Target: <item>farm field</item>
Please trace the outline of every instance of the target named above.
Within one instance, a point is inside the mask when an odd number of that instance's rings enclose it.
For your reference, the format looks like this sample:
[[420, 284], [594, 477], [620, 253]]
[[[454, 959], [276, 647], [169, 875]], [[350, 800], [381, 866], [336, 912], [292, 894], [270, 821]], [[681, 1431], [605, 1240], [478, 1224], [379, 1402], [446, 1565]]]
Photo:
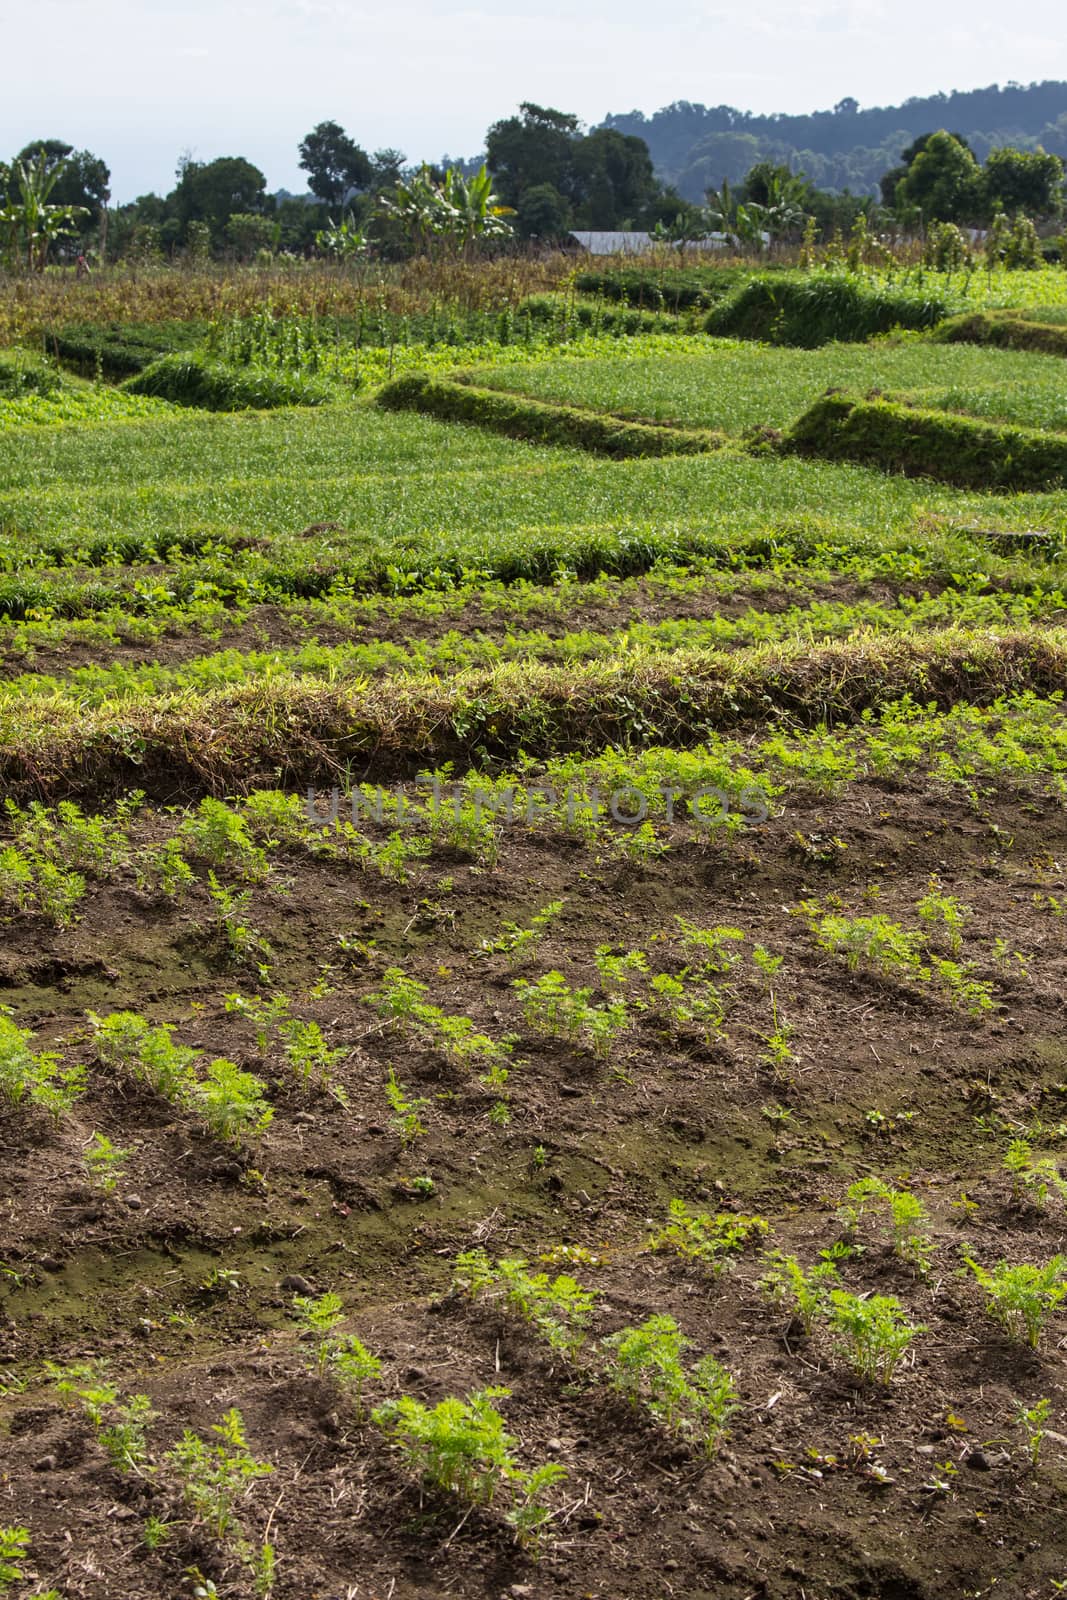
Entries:
[[[238, 319], [200, 353], [172, 331], [123, 385], [16, 349], [0, 352], [0, 1002], [0, 1592], [76, 1600], [192, 1595], [293, 1600], [669, 1600], [949, 1600], [990, 1595], [1050, 1600], [1064, 1583], [1063, 1496], [1067, 1483], [1067, 1018], [1067, 392], [1062, 355], [940, 340], [921, 330], [806, 350], [636, 322], [610, 330], [591, 300], [563, 338], [412, 343], [356, 372], [350, 348], [294, 316], [254, 334]], [[986, 301], [1062, 327], [1062, 300], [1015, 273], [990, 280]], [[206, 411], [174, 389], [207, 373], [257, 408]], [[856, 402], [861, 422], [817, 421], [827, 389]], [[278, 404], [299, 384], [320, 385], [311, 405]]]

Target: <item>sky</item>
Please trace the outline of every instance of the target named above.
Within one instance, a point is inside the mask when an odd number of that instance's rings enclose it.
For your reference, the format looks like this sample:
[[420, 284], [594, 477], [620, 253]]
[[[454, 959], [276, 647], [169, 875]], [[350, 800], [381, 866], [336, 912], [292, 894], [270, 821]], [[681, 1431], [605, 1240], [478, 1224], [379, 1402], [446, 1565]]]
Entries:
[[113, 202], [172, 187], [178, 156], [244, 155], [265, 171], [270, 189], [306, 190], [296, 147], [317, 121], [335, 119], [367, 150], [395, 146], [412, 160], [477, 154], [489, 125], [528, 100], [574, 112], [593, 125], [610, 112], [652, 111], [675, 100], [730, 105], [759, 113], [816, 111], [852, 95], [865, 107], [946, 90], [1067, 77], [1067, 37], [1060, 0], [1030, 0], [1017, 11], [995, 0], [746, 0], [741, 5], [681, 0], [662, 10], [645, 0], [503, 0], [493, 6], [445, 9], [426, 0], [391, 0], [373, 5], [337, 0], [37, 0], [4, 10], [5, 80], [0, 105], [0, 155], [12, 155], [32, 140], [57, 137], [102, 156], [111, 167]]

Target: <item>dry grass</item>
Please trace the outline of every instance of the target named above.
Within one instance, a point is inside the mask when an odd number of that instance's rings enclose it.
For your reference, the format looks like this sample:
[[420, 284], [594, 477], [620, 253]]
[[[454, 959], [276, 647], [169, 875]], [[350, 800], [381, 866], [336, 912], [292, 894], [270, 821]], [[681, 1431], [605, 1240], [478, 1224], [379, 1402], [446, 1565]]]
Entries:
[[805, 643], [766, 646], [743, 652], [689, 651], [572, 668], [519, 661], [442, 680], [428, 675], [346, 686], [305, 677], [230, 688], [209, 694], [130, 699], [87, 709], [60, 697], [23, 706], [0, 726], [0, 782], [13, 798], [101, 798], [137, 787], [161, 801], [280, 785], [398, 779], [451, 760], [458, 770], [487, 758], [582, 753], [646, 742], [682, 747], [698, 744], [714, 730], [766, 722], [769, 716], [806, 726], [854, 721], [865, 710], [911, 695], [928, 704], [988, 703], [1001, 695], [1030, 690], [1045, 696], [1067, 680], [1067, 628], [995, 635], [949, 630], [920, 638], [865, 635], [813, 649]]
[[578, 258], [562, 254], [542, 255], [527, 254], [473, 262], [420, 259], [404, 263], [339, 267], [319, 262], [288, 262], [260, 268], [219, 265], [205, 268], [116, 266], [97, 273], [88, 281], [78, 281], [72, 270], [56, 269], [39, 278], [0, 276], [0, 346], [73, 323], [91, 322], [145, 323], [247, 314], [269, 303], [283, 313], [350, 316], [367, 307], [401, 315], [431, 311], [436, 304], [464, 310], [493, 310], [516, 304], [527, 295], [561, 288], [576, 269]]

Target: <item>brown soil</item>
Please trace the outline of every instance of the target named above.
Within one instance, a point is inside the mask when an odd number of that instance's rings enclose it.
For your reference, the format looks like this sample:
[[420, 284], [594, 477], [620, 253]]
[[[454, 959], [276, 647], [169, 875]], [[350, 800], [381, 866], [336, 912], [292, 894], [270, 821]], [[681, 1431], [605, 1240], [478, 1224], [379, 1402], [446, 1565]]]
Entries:
[[[58, 1127], [25, 1107], [0, 1110], [0, 1351], [3, 1523], [32, 1529], [32, 1569], [70, 1600], [188, 1594], [194, 1565], [226, 1595], [252, 1596], [251, 1578], [178, 1505], [172, 1473], [118, 1474], [80, 1411], [61, 1401], [42, 1364], [106, 1359], [123, 1392], [146, 1392], [160, 1416], [149, 1434], [156, 1463], [187, 1426], [204, 1435], [230, 1405], [241, 1408], [252, 1452], [276, 1467], [240, 1504], [248, 1536], [275, 1544], [282, 1600], [594, 1596], [612, 1600], [954, 1600], [983, 1593], [1044, 1600], [1064, 1571], [1065, 1438], [1050, 1437], [1034, 1474], [1014, 1412], [1048, 1395], [1055, 1419], [1067, 1403], [1059, 1318], [1036, 1353], [1004, 1342], [959, 1262], [964, 1243], [982, 1260], [1044, 1260], [1064, 1246], [1064, 1207], [1054, 1196], [1045, 1211], [1015, 1203], [1002, 1162], [1009, 1123], [1059, 1141], [1067, 1099], [1064, 920], [1034, 906], [1034, 896], [1066, 898], [1067, 820], [1060, 804], [1004, 793], [980, 813], [946, 791], [872, 783], [832, 801], [792, 799], [787, 813], [720, 847], [679, 833], [666, 857], [639, 865], [516, 825], [493, 869], [439, 852], [404, 885], [341, 864], [276, 853], [275, 886], [254, 889], [250, 917], [276, 950], [270, 988], [304, 996], [329, 962], [331, 992], [295, 1007], [349, 1053], [336, 1073], [350, 1105], [295, 1082], [276, 1048], [260, 1057], [247, 1022], [225, 1012], [222, 996], [263, 986], [224, 958], [202, 886], [179, 909], [148, 903], [125, 881], [93, 887], [69, 932], [24, 915], [6, 923], [0, 995], [40, 1044], [90, 1066], [90, 1092]], [[911, 1188], [929, 1209], [936, 1255], [925, 1279], [897, 1260], [872, 1220], [842, 1274], [849, 1288], [897, 1295], [923, 1331], [888, 1390], [856, 1380], [824, 1330], [807, 1339], [762, 1295], [754, 1252], [723, 1275], [646, 1247], [670, 1200], [766, 1217], [770, 1244], [811, 1262], [841, 1234], [835, 1213], [850, 1182], [869, 1173]], [[523, 1465], [557, 1459], [569, 1472], [541, 1560], [518, 1551], [500, 1512], [419, 1493], [378, 1428], [309, 1365], [291, 1313], [294, 1274], [311, 1292], [338, 1291], [354, 1331], [383, 1362], [369, 1402], [405, 1392], [428, 1402], [495, 1384]], [[679, 964], [674, 915], [737, 927], [785, 957], [776, 987], [797, 1060], [785, 1078], [763, 1060], [770, 1002], [750, 963], [725, 977], [726, 1035], [713, 1043], [642, 1013], [607, 1062], [528, 1029], [510, 983], [559, 967], [572, 983], [596, 984], [596, 945], [649, 949], [654, 968]], [[237, 1153], [127, 1077], [95, 1065], [83, 1014], [130, 1007], [172, 1025], [177, 1039], [255, 1070], [269, 1085], [275, 1121], [256, 1147]], [[847, 968], [816, 947], [797, 903], [813, 897], [857, 915], [876, 909], [909, 925], [932, 874], [971, 907], [964, 954], [994, 987], [997, 1008], [976, 1020], [922, 986]], [[710, 1461], [617, 1400], [602, 1378], [597, 1339], [655, 1313], [675, 1315], [698, 1354], [713, 1352], [736, 1377], [742, 1408]], [[518, 1320], [448, 1293], [451, 1258], [474, 1245], [531, 1259], [563, 1243], [591, 1253], [568, 1270], [599, 1295], [593, 1338], [570, 1366]], [[392, 963], [429, 985], [429, 999], [497, 1037], [517, 1033], [506, 1127], [488, 1119], [495, 1095], [363, 1003]], [[482, 940], [564, 896], [566, 910], [524, 964], [475, 954]], [[390, 1064], [409, 1093], [427, 1097], [426, 1135], [407, 1153], [390, 1125], [383, 1086]], [[95, 1129], [130, 1150], [126, 1174], [110, 1197], [87, 1187], [81, 1153]], [[152, 1552], [142, 1539], [148, 1514], [176, 1519], [169, 1540]], [[849, 1442], [861, 1435], [889, 1481], [879, 1487]], [[231, 1288], [207, 1286], [213, 1268], [238, 1274]], [[433, 1194], [419, 1199], [410, 1179], [432, 1173]], [[994, 958], [996, 938], [1027, 959]], [[345, 956], [338, 934], [366, 946]]]

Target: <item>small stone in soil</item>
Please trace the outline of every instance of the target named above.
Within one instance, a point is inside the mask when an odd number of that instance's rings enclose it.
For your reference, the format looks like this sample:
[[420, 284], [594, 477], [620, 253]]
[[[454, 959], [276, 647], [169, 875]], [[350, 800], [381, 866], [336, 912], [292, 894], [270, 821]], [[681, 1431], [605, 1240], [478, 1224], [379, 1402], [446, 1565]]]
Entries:
[[314, 1293], [313, 1287], [306, 1278], [298, 1274], [288, 1274], [280, 1281], [280, 1288], [285, 1291], [296, 1294], [309, 1295]]

